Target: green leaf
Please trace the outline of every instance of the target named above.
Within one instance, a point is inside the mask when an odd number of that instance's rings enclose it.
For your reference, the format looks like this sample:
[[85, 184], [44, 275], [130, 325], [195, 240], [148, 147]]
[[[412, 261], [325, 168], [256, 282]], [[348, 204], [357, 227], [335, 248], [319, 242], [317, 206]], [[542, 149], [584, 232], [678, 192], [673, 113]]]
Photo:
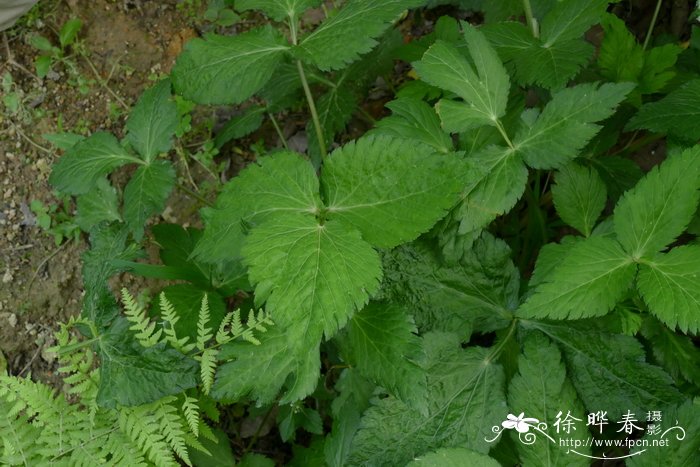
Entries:
[[197, 362], [162, 343], [146, 348], [141, 346], [128, 328], [129, 322], [120, 318], [112, 326], [99, 340], [99, 353], [101, 361], [99, 390], [97, 396], [98, 405], [105, 408], [114, 408], [118, 405], [125, 406], [133, 406], [147, 404], [168, 395], [177, 394], [197, 385]]
[[381, 264], [377, 253], [360, 237], [360, 233], [342, 222], [332, 220], [320, 225], [313, 216], [300, 214], [279, 215], [251, 231], [243, 250], [245, 263], [249, 266], [249, 279], [256, 287], [256, 302], [266, 301], [266, 308], [275, 323], [288, 329], [290, 339], [298, 342], [317, 343], [324, 333], [328, 339], [346, 323], [355, 311], [362, 308], [378, 287], [381, 274]]
[[498, 467], [501, 465], [494, 459], [490, 457], [472, 450], [461, 448], [444, 448], [419, 457], [407, 464], [407, 467], [461, 467], [465, 466], [476, 467]]
[[61, 52], [55, 47], [54, 47], [48, 39], [42, 36], [38, 35], [31, 35], [29, 38], [29, 42], [31, 46], [36, 48], [41, 51], [46, 52], [56, 53]]
[[[189, 337], [190, 342], [195, 342], [197, 335], [197, 325], [203, 298], [207, 296], [210, 316], [208, 326], [214, 330], [218, 328], [226, 312], [226, 305], [222, 297], [217, 292], [205, 291], [193, 285], [183, 283], [164, 287], [161, 292], [165, 294], [166, 298], [172, 305], [176, 311], [178, 319], [174, 326], [178, 338]], [[160, 295], [153, 302], [151, 309], [151, 316], [161, 316]]]
[[[677, 466], [689, 466], [697, 464], [700, 447], [700, 437], [696, 435], [700, 430], [700, 405], [696, 398], [695, 402], [687, 401], [681, 405], [662, 411], [662, 422], [652, 422], [663, 429], [661, 433], [654, 435], [648, 430], [645, 435], [640, 441], [648, 443], [649, 448], [636, 447], [630, 450], [631, 457], [625, 462], [628, 467], [655, 467], [660, 465]], [[660, 439], [666, 440], [668, 444], [655, 446], [654, 442], [658, 443]], [[642, 450], [643, 454], [635, 455]], [[681, 427], [682, 431], [673, 426]]]
[[613, 14], [606, 14], [601, 24], [605, 34], [601, 44], [598, 59], [598, 64], [604, 77], [615, 82], [637, 82], [644, 65], [644, 51], [627, 28], [626, 23]]
[[46, 77], [50, 73], [53, 62], [53, 58], [50, 56], [44, 55], [36, 58], [34, 64], [37, 76], [42, 79]]
[[694, 79], [685, 83], [677, 89], [671, 92], [662, 99], [656, 102], [644, 104], [640, 110], [630, 121], [626, 128], [627, 130], [644, 129], [658, 133], [667, 134], [684, 141], [697, 141], [700, 137], [700, 79]]
[[[229, 467], [236, 464], [236, 459], [232, 451], [228, 435], [223, 431], [219, 429], [212, 429], [215, 440], [212, 440], [203, 436], [198, 439], [208, 452], [208, 454], [197, 449], [192, 449], [188, 450], [190, 458], [195, 466], [202, 467]], [[242, 466], [239, 462], [238, 467]]]
[[329, 218], [340, 220], [357, 228], [368, 242], [377, 247], [389, 248], [414, 239], [422, 233], [430, 229], [454, 202], [459, 188], [459, 162], [454, 155], [438, 155], [429, 147], [408, 140], [369, 136], [350, 143], [330, 154], [325, 163], [322, 178], [322, 190]]
[[178, 58], [171, 74], [175, 90], [186, 98], [201, 104], [235, 104], [243, 102], [263, 87], [273, 74], [289, 47], [281, 33], [269, 25], [234, 36], [207, 35], [204, 39], [193, 39], [187, 43], [183, 52]]
[[555, 93], [533, 125], [527, 125], [519, 131], [513, 142], [516, 149], [531, 168], [548, 169], [560, 167], [576, 157], [589, 141], [597, 134], [601, 127], [593, 124], [612, 115], [616, 107], [634, 87], [631, 83], [617, 84], [607, 83], [600, 86], [594, 83], [586, 83]]
[[698, 205], [700, 182], [700, 147], [696, 147], [670, 157], [659, 166], [654, 168], [631, 190], [626, 193], [617, 204], [614, 213], [615, 229], [618, 239], [627, 252], [635, 258], [648, 257], [659, 251], [678, 237], [688, 225]]
[[178, 113], [176, 104], [171, 98], [171, 85], [169, 79], [165, 79], [144, 92], [132, 110], [126, 123], [127, 133], [126, 139], [149, 165], [158, 154], [168, 152], [172, 146], [172, 138], [178, 126]]
[[388, 390], [391, 394], [422, 413], [427, 413], [426, 375], [416, 362], [420, 361], [423, 352], [420, 338], [416, 335], [417, 331], [412, 319], [403, 308], [396, 305], [375, 302], [370, 304], [352, 318], [348, 326], [347, 339], [341, 347], [344, 351], [351, 366], [359, 371], [364, 377]]
[[615, 240], [603, 237], [591, 237], [586, 240], [576, 244], [547, 279], [525, 303], [518, 309], [518, 315], [524, 318], [576, 319], [607, 314], [623, 296], [633, 281], [636, 270], [636, 265]]
[[277, 324], [259, 337], [261, 344], [257, 346], [247, 342], [234, 342], [223, 346], [220, 355], [221, 359], [235, 359], [220, 366], [217, 371], [216, 378], [211, 395], [217, 400], [239, 400], [248, 395], [260, 405], [272, 403], [281, 389], [286, 387], [279, 403], [288, 403], [302, 399], [314, 391], [320, 375], [320, 364], [318, 343], [306, 346], [300, 350], [300, 344], [293, 343], [283, 327]]
[[417, 457], [439, 448], [452, 447], [463, 447], [482, 453], [487, 453], [490, 447], [485, 438], [492, 434], [491, 427], [500, 423], [507, 409], [503, 392], [504, 378], [503, 369], [492, 361], [489, 350], [477, 347], [462, 350], [458, 339], [452, 334], [431, 333], [424, 337], [427, 358], [425, 364], [431, 397], [427, 417], [394, 398], [390, 397], [373, 401], [373, 406], [365, 411], [361, 426], [354, 439], [348, 465], [404, 465]]
[[595, 326], [592, 322], [555, 324], [529, 322], [526, 327], [540, 330], [557, 343], [566, 359], [570, 377], [588, 412], [607, 411], [610, 419], [620, 419], [622, 414], [629, 410], [635, 413], [645, 413], [652, 407], [659, 409], [682, 400], [682, 396], [672, 384], [671, 378], [659, 368], [645, 362], [643, 348], [637, 340], [629, 336], [603, 333], [594, 330]]
[[149, 217], [162, 211], [175, 183], [175, 171], [170, 161], [160, 160], [152, 162], [149, 166], [140, 166], [124, 189], [124, 220], [138, 241], [142, 237], [145, 224]]
[[566, 236], [561, 239], [560, 243], [549, 243], [542, 246], [537, 257], [535, 268], [528, 284], [530, 290], [537, 287], [544, 282], [550, 282], [554, 272], [563, 260], [570, 252], [576, 243], [583, 241], [582, 237]]
[[[337, 85], [321, 96], [317, 101], [317, 108], [319, 119], [325, 140], [327, 144], [334, 140], [336, 134], [342, 131], [350, 120], [354, 111], [356, 110], [358, 98], [355, 92], [348, 86]], [[308, 122], [306, 129], [308, 137], [309, 151], [315, 164], [320, 165], [321, 158], [318, 139], [312, 122]]]
[[290, 17], [293, 22], [302, 13], [308, 9], [316, 7], [321, 3], [321, 0], [237, 0], [235, 4], [236, 10], [241, 11], [254, 10], [252, 9], [260, 10], [266, 15], [276, 21], [282, 21]]
[[76, 222], [83, 231], [87, 232], [95, 225], [104, 221], [121, 221], [117, 192], [107, 179], [103, 178], [98, 180], [95, 186], [87, 193], [77, 198], [77, 209]]
[[214, 140], [215, 146], [220, 149], [223, 145], [232, 140], [244, 137], [258, 129], [261, 125], [264, 119], [265, 111], [264, 107], [254, 105], [247, 109], [240, 115], [231, 118], [217, 134]]
[[84, 140], [77, 143], [64, 154], [53, 167], [49, 182], [58, 190], [64, 193], [76, 195], [87, 193], [97, 182], [101, 178], [115, 169], [128, 163], [141, 162], [140, 160], [132, 156], [122, 147], [114, 136], [105, 132], [96, 132]]
[[86, 137], [82, 135], [74, 133], [68, 132], [60, 132], [58, 133], [54, 133], [42, 134], [42, 138], [48, 141], [52, 144], [57, 148], [65, 151], [71, 148], [81, 141], [83, 141]]
[[392, 115], [377, 122], [374, 130], [368, 133], [378, 135], [383, 134], [398, 138], [412, 139], [418, 142], [432, 146], [439, 152], [448, 153], [452, 151], [453, 145], [450, 137], [442, 130], [440, 121], [433, 109], [421, 100], [414, 98], [399, 98], [385, 105], [392, 111]]
[[661, 253], [652, 259], [641, 264], [637, 281], [639, 290], [648, 306], [651, 313], [672, 329], [677, 328], [686, 333], [697, 334], [700, 329], [700, 283], [698, 279], [700, 272], [700, 246], [683, 246], [672, 249], [669, 253]]
[[677, 381], [683, 379], [695, 385], [700, 385], [700, 350], [690, 337], [677, 334], [654, 318], [646, 318], [643, 323], [641, 329], [642, 334], [650, 343], [655, 360]]
[[555, 177], [556, 182], [552, 189], [553, 201], [559, 215], [565, 222], [578, 230], [587, 237], [591, 235], [594, 226], [605, 206], [607, 195], [606, 187], [594, 168], [585, 168], [572, 162], [560, 170]]
[[240, 256], [244, 235], [244, 225], [254, 226], [279, 213], [294, 212], [316, 213], [320, 208], [321, 203], [318, 193], [319, 182], [311, 164], [296, 153], [286, 151], [262, 158], [254, 164], [250, 165], [224, 187], [214, 208], [203, 212], [207, 226], [201, 239], [197, 244], [193, 254], [200, 260], [213, 263], [235, 259]]
[[[426, 52], [421, 61], [414, 64], [419, 76], [428, 83], [454, 93], [465, 101], [460, 112], [462, 121], [469, 120], [468, 128], [483, 125], [497, 125], [499, 119], [505, 114], [510, 86], [508, 75], [499, 58], [482, 33], [467, 23], [463, 23], [464, 35], [474, 68], [455, 46], [443, 41], [438, 41]], [[447, 126], [453, 126], [450, 119]]]
[[81, 28], [83, 24], [81, 20], [76, 18], [66, 21], [62, 27], [59, 33], [59, 41], [62, 48], [63, 48], [74, 43]]
[[557, 2], [554, 7], [543, 19], [541, 23], [540, 35], [543, 43], [543, 47], [548, 48], [555, 44], [575, 39], [580, 39], [583, 34], [593, 25], [599, 22], [601, 17], [605, 12], [610, 2], [607, 0], [570, 0], [563, 2]]
[[343, 68], [374, 48], [377, 44], [377, 38], [407, 9], [419, 7], [423, 4], [425, 0], [386, 0], [379, 2], [372, 0], [356, 0], [346, 4], [338, 13], [324, 21], [317, 29], [303, 39], [295, 50], [296, 55], [306, 62], [312, 63], [321, 70], [335, 70]]
[[[535, 418], [541, 422], [548, 422], [556, 418], [560, 409], [579, 419], [585, 420], [585, 412], [576, 392], [566, 376], [566, 370], [557, 346], [540, 333], [528, 335], [523, 345], [523, 350], [518, 360], [518, 373], [510, 382], [508, 396], [508, 406], [513, 414], [525, 413], [525, 417]], [[589, 467], [590, 461], [584, 457], [571, 456], [568, 451], [557, 444], [552, 444], [543, 439], [533, 444], [528, 444], [517, 441], [516, 445], [523, 466], [560, 466], [558, 465]], [[576, 450], [581, 455], [591, 456], [591, 448], [585, 444], [591, 434], [585, 430], [572, 430], [569, 436], [583, 444]], [[512, 436], [517, 439], [517, 433], [513, 432]]]

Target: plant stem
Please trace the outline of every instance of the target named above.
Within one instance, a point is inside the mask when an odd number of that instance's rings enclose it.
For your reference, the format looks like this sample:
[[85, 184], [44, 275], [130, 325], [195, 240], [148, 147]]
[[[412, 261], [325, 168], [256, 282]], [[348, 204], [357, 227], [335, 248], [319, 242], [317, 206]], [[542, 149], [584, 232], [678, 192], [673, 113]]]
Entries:
[[177, 184], [177, 188], [193, 198], [201, 202], [207, 206], [212, 208], [213, 204], [203, 197], [197, 193], [196, 193], [188, 188], [182, 184], [178, 182]]
[[653, 14], [652, 19], [647, 32], [643, 46], [643, 50], [646, 50], [651, 40], [654, 28], [657, 21], [660, 10], [661, 5], [663, 0], [658, 0]]
[[523, 8], [525, 13], [526, 19], [528, 25], [532, 31], [533, 37], [539, 38], [539, 29], [537, 21], [534, 17], [532, 10], [531, 3], [530, 5], [530, 0], [523, 0]]
[[495, 120], [495, 124], [500, 133], [509, 147], [510, 149], [514, 150], [515, 148], [512, 142], [508, 136], [504, 128], [499, 120]]
[[489, 355], [487, 358], [487, 363], [495, 361], [499, 356], [505, 346], [513, 335], [517, 327], [518, 319], [513, 319], [513, 320], [508, 330], [506, 335], [504, 337]]
[[288, 150], [289, 148], [287, 141], [276, 119], [272, 113], [268, 111], [268, 115], [281, 141], [284, 147], [284, 148]]
[[313, 96], [307, 81], [303, 66], [300, 60], [297, 63], [297, 67], [312, 118], [319, 145], [319, 149], [321, 154], [321, 160], [325, 159], [327, 152], [325, 139], [323, 135], [323, 132]]

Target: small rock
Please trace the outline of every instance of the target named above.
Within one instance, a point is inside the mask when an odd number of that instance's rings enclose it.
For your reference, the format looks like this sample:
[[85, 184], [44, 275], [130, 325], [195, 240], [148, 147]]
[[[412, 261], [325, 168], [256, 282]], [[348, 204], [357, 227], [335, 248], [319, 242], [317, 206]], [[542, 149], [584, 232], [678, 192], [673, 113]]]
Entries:
[[5, 272], [2, 278], [2, 282], [8, 284], [6, 283], [10, 283], [13, 279], [14, 278], [12, 273], [8, 267]]

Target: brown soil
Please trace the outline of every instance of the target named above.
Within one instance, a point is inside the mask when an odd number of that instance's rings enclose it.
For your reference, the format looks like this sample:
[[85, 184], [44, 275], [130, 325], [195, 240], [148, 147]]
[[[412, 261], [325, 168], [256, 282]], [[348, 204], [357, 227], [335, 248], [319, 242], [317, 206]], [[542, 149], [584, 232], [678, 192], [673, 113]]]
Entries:
[[[36, 218], [29, 207], [32, 200], [41, 200], [45, 205], [60, 204], [47, 181], [51, 165], [59, 155], [40, 135], [63, 130], [87, 134], [97, 129], [108, 130], [120, 136], [126, 115], [123, 106], [132, 104], [144, 88], [149, 85], [149, 76], [169, 71], [185, 40], [195, 34], [176, 1], [72, 0], [57, 2], [41, 0], [38, 14], [30, 14], [5, 34], [11, 60], [3, 43], [0, 55], [0, 77], [9, 72], [22, 101], [19, 111], [13, 114], [0, 102], [0, 261], [0, 372], [4, 353], [10, 374], [32, 374], [39, 380], [53, 381], [54, 359], [46, 349], [50, 347], [58, 323], [79, 312], [81, 295], [80, 254], [86, 247], [84, 236], [77, 241], [70, 240], [57, 247], [53, 238], [36, 226]], [[75, 83], [75, 74], [59, 63], [47, 78], [40, 80], [30, 74], [37, 51], [26, 43], [31, 34], [41, 34], [57, 44], [56, 33], [67, 19], [79, 17], [83, 22], [80, 38], [88, 52], [72, 58], [84, 80], [89, 80], [88, 90], [82, 92]]]

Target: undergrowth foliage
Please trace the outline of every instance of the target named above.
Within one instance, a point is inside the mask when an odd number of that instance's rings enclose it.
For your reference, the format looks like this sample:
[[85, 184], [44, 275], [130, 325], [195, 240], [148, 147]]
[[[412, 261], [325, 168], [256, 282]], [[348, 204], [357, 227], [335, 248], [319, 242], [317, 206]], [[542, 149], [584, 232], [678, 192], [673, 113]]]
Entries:
[[[99, 131], [84, 139], [68, 133], [51, 139], [66, 151], [54, 167], [50, 180], [60, 192], [76, 196], [80, 225], [89, 230], [91, 248], [83, 255], [85, 295], [82, 314], [60, 329], [56, 348], [65, 384], [63, 394], [28, 379], [6, 376], [0, 378], [0, 461], [6, 464], [127, 465], [231, 465], [244, 453], [244, 462], [274, 462], [253, 456], [257, 434], [243, 452], [231, 453], [231, 406], [276, 413], [280, 438], [293, 446], [294, 465], [553, 465], [589, 465], [592, 458], [626, 457], [628, 465], [697, 465], [700, 434], [700, 354], [695, 341], [700, 328], [700, 216], [700, 133], [700, 36], [696, 26], [684, 47], [667, 38], [639, 43], [605, 1], [504, 1], [346, 0], [311, 31], [301, 25], [305, 10], [321, 6], [318, 0], [239, 0], [235, 10], [266, 16], [268, 24], [233, 36], [213, 34], [189, 41], [169, 76], [146, 91], [130, 112], [124, 139]], [[294, 152], [279, 132], [284, 148], [270, 150], [219, 188], [215, 202], [202, 208], [203, 229], [167, 224], [148, 226], [147, 219], [163, 210], [178, 177], [169, 156], [181, 117], [173, 94], [201, 105], [244, 105], [213, 138], [216, 148], [256, 131], [266, 120], [279, 130], [278, 119], [307, 106], [307, 153]], [[687, 432], [657, 451], [586, 442], [625, 439], [615, 425], [635, 413], [639, 437], [657, 411]], [[404, 44], [397, 25], [445, 2], [484, 12], [485, 24], [476, 26], [444, 15], [435, 22], [433, 32]], [[359, 106], [380, 75], [394, 94], [388, 111], [365, 135], [343, 144], [339, 136], [354, 116], [366, 114]], [[564, 413], [581, 423], [569, 437], [580, 442], [575, 454], [545, 440], [520, 442], [531, 427], [541, 433]], [[123, 272], [170, 281], [153, 299], [121, 290], [121, 308], [107, 280]], [[633, 158], [639, 148], [663, 139], [666, 155], [644, 174]], [[122, 190], [112, 185], [107, 175], [128, 163], [137, 167]], [[395, 87], [390, 72], [396, 59], [411, 63], [410, 79]], [[149, 238], [159, 247], [161, 265], [138, 261]], [[596, 24], [605, 32], [597, 50], [583, 35]], [[608, 426], [590, 426], [591, 414], [602, 416]], [[232, 303], [240, 303], [251, 312], [229, 311]]]

